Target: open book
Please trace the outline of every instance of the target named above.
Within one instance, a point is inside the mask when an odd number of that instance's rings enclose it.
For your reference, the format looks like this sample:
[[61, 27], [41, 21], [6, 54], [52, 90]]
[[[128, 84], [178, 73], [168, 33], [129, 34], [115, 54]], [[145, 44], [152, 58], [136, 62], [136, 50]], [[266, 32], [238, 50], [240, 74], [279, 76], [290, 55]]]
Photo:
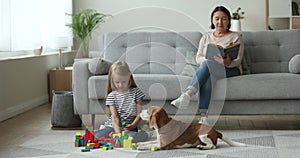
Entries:
[[209, 59], [214, 60], [214, 56], [219, 55], [223, 56], [221, 57], [226, 57], [228, 53], [231, 59], [232, 60], [237, 58], [239, 52], [240, 44], [235, 43], [237, 44], [233, 44], [226, 46], [228, 47], [223, 47], [219, 45], [213, 44], [208, 44], [207, 49], [206, 55], [206, 59]]

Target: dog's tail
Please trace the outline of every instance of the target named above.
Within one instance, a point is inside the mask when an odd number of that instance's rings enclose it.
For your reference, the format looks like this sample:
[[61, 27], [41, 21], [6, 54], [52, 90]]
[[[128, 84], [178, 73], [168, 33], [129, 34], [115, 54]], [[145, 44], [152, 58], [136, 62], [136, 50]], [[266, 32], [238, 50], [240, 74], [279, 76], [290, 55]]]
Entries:
[[234, 141], [233, 141], [229, 138], [223, 135], [222, 134], [221, 140], [222, 140], [231, 146], [238, 147], [243, 147], [248, 146], [246, 144]]

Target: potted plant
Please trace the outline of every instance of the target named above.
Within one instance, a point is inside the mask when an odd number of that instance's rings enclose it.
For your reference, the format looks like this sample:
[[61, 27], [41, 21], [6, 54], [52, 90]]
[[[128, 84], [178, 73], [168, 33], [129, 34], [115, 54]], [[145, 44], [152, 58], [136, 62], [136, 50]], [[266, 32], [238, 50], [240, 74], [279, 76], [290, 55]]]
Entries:
[[232, 14], [231, 18], [234, 20], [239, 20], [244, 18], [244, 16], [243, 16], [245, 13], [240, 7], [236, 9]]
[[90, 9], [85, 9], [76, 14], [68, 14], [66, 15], [72, 16], [72, 20], [73, 22], [69, 24], [66, 24], [67, 27], [71, 28], [73, 32], [79, 39], [82, 45], [83, 49], [83, 57], [88, 57], [89, 51], [89, 39], [90, 41], [92, 31], [98, 27], [103, 23], [105, 22], [105, 18], [109, 16], [111, 16], [101, 13], [97, 12], [96, 10]]
[[231, 30], [234, 31], [241, 31], [241, 24], [240, 19], [243, 19], [244, 17], [245, 12], [239, 7], [240, 8], [238, 8], [234, 11], [233, 12], [231, 16], [232, 21], [231, 22], [231, 26], [232, 26]]

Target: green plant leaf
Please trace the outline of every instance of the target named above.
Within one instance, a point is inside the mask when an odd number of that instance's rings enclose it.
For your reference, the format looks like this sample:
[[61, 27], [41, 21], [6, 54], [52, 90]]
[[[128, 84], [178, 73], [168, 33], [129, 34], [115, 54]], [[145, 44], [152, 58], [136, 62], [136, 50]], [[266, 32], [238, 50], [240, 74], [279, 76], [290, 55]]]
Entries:
[[85, 10], [81, 10], [79, 13], [75, 14], [70, 14], [66, 13], [67, 16], [71, 16], [72, 18], [72, 23], [70, 24], [66, 24], [66, 26], [70, 28], [75, 35], [75, 36], [79, 38], [85, 48], [87, 48], [86, 44], [88, 44], [88, 42], [86, 42], [86, 38], [90, 38], [91, 36], [92, 31], [97, 28], [103, 23], [104, 23], [107, 17], [112, 16], [97, 12], [96, 10], [90, 9], [83, 9]]

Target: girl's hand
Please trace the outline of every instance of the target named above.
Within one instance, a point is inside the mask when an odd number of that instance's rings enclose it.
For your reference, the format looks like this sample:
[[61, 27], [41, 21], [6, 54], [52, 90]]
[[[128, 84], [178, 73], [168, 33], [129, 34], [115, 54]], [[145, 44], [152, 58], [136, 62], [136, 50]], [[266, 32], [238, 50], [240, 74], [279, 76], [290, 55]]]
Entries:
[[113, 134], [115, 134], [115, 132], [111, 132], [109, 135], [110, 138], [111, 136], [112, 138]]
[[110, 136], [112, 139], [113, 135], [114, 134], [120, 134], [120, 132], [116, 133], [118, 132], [112, 132], [109, 134], [109, 138]]
[[136, 128], [136, 126], [132, 124], [127, 124], [124, 129], [128, 131], [132, 130]]

